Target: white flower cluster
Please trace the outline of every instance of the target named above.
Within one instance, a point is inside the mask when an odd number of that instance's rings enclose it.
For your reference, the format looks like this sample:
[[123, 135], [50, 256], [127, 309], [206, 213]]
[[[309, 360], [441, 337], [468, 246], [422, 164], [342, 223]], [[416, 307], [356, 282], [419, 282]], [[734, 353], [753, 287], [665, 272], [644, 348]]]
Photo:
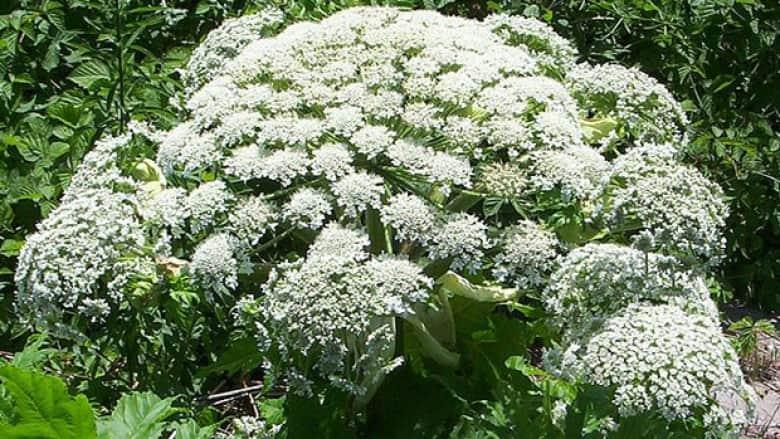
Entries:
[[401, 241], [416, 241], [422, 243], [426, 243], [435, 224], [435, 213], [431, 207], [419, 197], [405, 193], [401, 193], [390, 198], [387, 204], [381, 207], [381, 218], [383, 223], [393, 228]]
[[198, 233], [206, 230], [215, 225], [218, 220], [218, 215], [223, 215], [227, 213], [229, 209], [229, 203], [234, 200], [234, 196], [228, 189], [224, 182], [218, 180], [210, 182], [204, 183], [189, 194], [184, 205], [190, 220], [190, 227], [193, 233]]
[[711, 263], [717, 262], [725, 247], [725, 240], [723, 232], [728, 211], [721, 189], [693, 168], [679, 163], [673, 159], [673, 147], [669, 145], [650, 145], [635, 148], [617, 159], [602, 189], [602, 214], [612, 229], [619, 230], [645, 230], [651, 233], [659, 250], [680, 255], [690, 255]]
[[236, 56], [247, 44], [261, 36], [269, 33], [284, 21], [284, 17], [281, 11], [275, 8], [268, 8], [251, 15], [226, 20], [216, 29], [210, 32], [205, 40], [194, 50], [186, 67], [182, 73], [182, 78], [189, 93], [195, 91], [205, 83], [217, 76], [225, 66], [226, 61]]
[[450, 266], [453, 270], [464, 270], [473, 274], [481, 269], [484, 262], [484, 249], [489, 248], [491, 243], [487, 235], [487, 225], [476, 216], [466, 213], [459, 213], [451, 216], [433, 232], [431, 240], [427, 245], [430, 259], [439, 259], [454, 258]]
[[527, 187], [531, 190], [539, 192], [546, 192], [555, 189], [559, 190], [564, 201], [575, 200], [586, 200], [594, 198], [602, 180], [609, 173], [610, 165], [599, 152], [589, 147], [582, 145], [567, 148], [563, 150], [545, 150], [532, 152], [530, 155]]
[[518, 16], [500, 15], [496, 15], [486, 18], [485, 23], [508, 41], [526, 45], [539, 63], [559, 74], [565, 75], [574, 65], [576, 56], [576, 51], [571, 43], [559, 35], [548, 25], [533, 19]]
[[569, 328], [573, 325], [578, 331], [588, 331], [590, 325], [597, 325], [605, 318], [633, 303], [663, 303], [675, 305], [689, 313], [703, 315], [716, 322], [718, 317], [715, 305], [711, 300], [704, 280], [701, 276], [682, 268], [674, 258], [654, 253], [648, 253], [628, 247], [612, 244], [589, 244], [573, 250], [560, 260], [560, 266], [552, 275], [543, 295], [546, 307], [555, 315], [555, 321], [560, 327]]
[[[735, 352], [719, 328], [717, 310], [702, 277], [681, 265], [675, 258], [647, 252], [652, 237], [643, 234], [634, 244], [642, 250], [611, 244], [591, 244], [575, 249], [562, 259], [543, 295], [544, 302], [554, 321], [563, 331], [563, 345], [546, 353], [546, 368], [564, 377], [611, 389], [612, 400], [621, 416], [653, 413], [674, 421], [696, 416], [703, 420], [707, 432], [714, 437], [738, 430], [753, 406], [752, 392], [744, 381]], [[740, 409], [726, 408], [741, 400]]]
[[49, 321], [65, 320], [62, 315], [78, 314], [81, 308], [89, 310], [89, 314], [108, 312], [110, 306], [119, 304], [124, 293], [118, 279], [124, 276], [122, 258], [137, 255], [146, 243], [142, 225], [135, 207], [136, 200], [132, 197], [101, 189], [97, 190], [82, 190], [78, 196], [54, 210], [38, 227], [38, 232], [30, 235], [20, 254], [15, 280], [18, 289], [16, 299], [21, 314], [36, 324], [45, 324]]
[[215, 439], [273, 439], [278, 437], [284, 425], [283, 424], [273, 425], [258, 417], [246, 416], [242, 416], [233, 419], [231, 423], [229, 432], [219, 432], [215, 435]]
[[119, 165], [121, 153], [127, 149], [131, 140], [131, 134], [126, 134], [115, 137], [109, 136], [96, 142], [94, 148], [85, 155], [81, 164], [73, 176], [63, 196], [63, 202], [74, 200], [95, 189], [112, 189], [116, 186], [123, 185], [134, 187], [135, 181], [123, 173]]
[[527, 177], [521, 164], [512, 162], [495, 162], [480, 167], [477, 178], [476, 189], [481, 192], [506, 199], [512, 199], [521, 197], [525, 194], [528, 183]]
[[602, 140], [604, 144], [623, 138], [636, 142], [672, 142], [679, 144], [687, 140], [686, 132], [689, 122], [681, 106], [666, 88], [651, 77], [634, 68], [628, 68], [615, 64], [594, 65], [582, 64], [572, 70], [567, 77], [572, 93], [583, 107], [593, 110], [596, 118], [607, 117], [614, 119], [618, 125], [611, 135]]
[[492, 273], [498, 281], [515, 285], [519, 289], [528, 289], [541, 287], [547, 284], [547, 280], [557, 264], [557, 257], [562, 251], [560, 243], [554, 233], [546, 230], [538, 224], [528, 220], [522, 220], [507, 230], [504, 237], [501, 241], [500, 251], [496, 257]]
[[356, 218], [369, 208], [377, 209], [381, 207], [381, 198], [384, 191], [383, 178], [360, 171], [362, 172], [350, 174], [333, 184], [332, 188], [338, 204], [344, 209], [344, 215], [350, 218]]
[[327, 216], [332, 212], [332, 206], [326, 194], [320, 190], [308, 188], [303, 188], [293, 194], [283, 208], [283, 218], [287, 221], [302, 228], [314, 229], [315, 230], [323, 226]]
[[583, 341], [582, 345], [572, 344], [564, 356], [563, 368], [592, 384], [614, 389], [613, 401], [622, 417], [651, 412], [658, 413], [670, 421], [681, 420], [700, 414], [711, 437], [716, 437], [739, 428], [747, 418], [744, 409], [725, 409], [718, 404], [718, 396], [725, 394], [737, 395], [748, 401], [752, 399], [753, 392], [744, 382], [736, 353], [721, 332], [716, 322], [705, 316], [691, 315], [672, 305], [633, 304], [607, 319], [602, 329]]
[[[186, 265], [190, 280], [209, 301], [237, 291], [239, 273], [260, 274], [259, 263], [273, 268], [260, 297], [241, 299], [237, 314], [248, 323], [269, 360], [269, 373], [285, 374], [289, 386], [305, 394], [323, 381], [360, 396], [378, 376], [399, 364], [394, 354], [395, 316], [413, 317], [413, 308], [428, 302], [433, 283], [420, 268], [433, 260], [449, 262], [448, 270], [469, 272], [469, 279], [450, 274], [469, 295], [485, 293], [476, 280], [496, 287], [487, 292], [544, 289], [545, 305], [565, 332], [563, 366], [574, 376], [576, 363], [589, 354], [584, 379], [624, 388], [615, 400], [619, 407], [660, 410], [675, 419], [693, 412], [713, 387], [736, 377], [729, 351], [719, 347], [706, 355], [697, 346], [722, 338], [712, 324], [714, 312], [700, 273], [720, 253], [726, 208], [718, 188], [692, 169], [677, 162], [675, 146], [639, 144], [609, 163], [592, 143], [684, 142], [685, 116], [668, 92], [648, 77], [621, 67], [576, 66], [573, 47], [544, 24], [531, 19], [498, 15], [481, 22], [424, 11], [403, 11], [391, 8], [352, 8], [315, 23], [297, 23], [269, 39], [282, 18], [275, 10], [228, 22], [203, 42], [185, 71], [184, 121], [164, 134], [141, 129], [158, 148], [154, 164], [124, 136], [101, 142], [80, 167], [60, 209], [45, 221], [23, 249], [17, 274], [19, 308], [27, 317], [47, 319], [69, 312], [95, 320], [117, 308], [124, 287], [135, 275], [153, 277], [158, 264]], [[635, 249], [607, 244], [587, 245], [562, 256], [569, 246], [589, 239], [634, 242]], [[564, 242], [541, 224], [558, 225], [572, 214], [581, 230], [557, 230]], [[639, 351], [628, 349], [634, 335], [644, 350], [676, 353], [632, 358]], [[610, 358], [602, 348], [608, 342], [627, 350]], [[653, 328], [680, 322], [666, 339]], [[612, 120], [618, 127], [593, 136]], [[487, 214], [496, 198], [501, 203], [496, 214]], [[689, 384], [698, 389], [685, 398]]]
[[206, 291], [227, 291], [235, 289], [238, 283], [238, 277], [239, 263], [234, 254], [236, 244], [231, 236], [226, 234], [217, 234], [208, 237], [196, 247], [188, 268], [196, 283], [200, 284]]
[[237, 238], [239, 246], [246, 250], [250, 249], [259, 243], [260, 239], [268, 232], [274, 229], [277, 224], [276, 212], [272, 204], [268, 202], [261, 197], [249, 197], [251, 198], [239, 200], [234, 209], [229, 215], [227, 229], [231, 234]]
[[[264, 288], [265, 295], [262, 300], [262, 323], [274, 338], [268, 346], [275, 346], [291, 362], [289, 371], [301, 370], [303, 366], [294, 362], [299, 353], [312, 357], [318, 374], [344, 390], [360, 394], [365, 383], [355, 382], [350, 376], [365, 376], [395, 363], [392, 357], [394, 336], [390, 317], [412, 312], [410, 305], [427, 301], [433, 281], [422, 274], [421, 268], [408, 260], [389, 257], [371, 258], [365, 250], [369, 240], [365, 234], [331, 223], [321, 232], [303, 261], [280, 266], [271, 276]], [[389, 350], [390, 357], [382, 353]]]

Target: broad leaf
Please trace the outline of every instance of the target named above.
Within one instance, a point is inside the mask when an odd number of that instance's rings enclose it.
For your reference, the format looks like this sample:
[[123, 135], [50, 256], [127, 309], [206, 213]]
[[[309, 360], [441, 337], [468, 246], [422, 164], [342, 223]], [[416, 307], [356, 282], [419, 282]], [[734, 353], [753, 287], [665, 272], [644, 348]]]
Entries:
[[0, 437], [7, 439], [51, 438], [56, 439], [79, 439], [95, 437], [96, 431], [94, 413], [85, 395], [70, 396], [65, 385], [59, 378], [25, 370], [10, 366], [0, 368], [0, 378], [6, 391], [13, 401], [12, 412], [4, 424], [0, 424]]
[[98, 60], [91, 60], [80, 65], [70, 74], [69, 79], [73, 82], [87, 89], [100, 80], [110, 80], [110, 69], [106, 64]]
[[98, 438], [105, 439], [121, 438], [126, 439], [154, 439], [159, 438], [168, 426], [167, 419], [178, 411], [172, 407], [173, 398], [162, 399], [150, 392], [134, 392], [123, 396], [110, 416], [98, 422]]

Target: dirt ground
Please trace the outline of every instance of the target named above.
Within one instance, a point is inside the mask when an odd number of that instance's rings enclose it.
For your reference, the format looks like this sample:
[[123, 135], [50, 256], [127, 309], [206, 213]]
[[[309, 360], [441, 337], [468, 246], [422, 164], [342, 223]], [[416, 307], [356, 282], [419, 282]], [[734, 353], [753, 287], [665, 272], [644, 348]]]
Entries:
[[763, 334], [759, 337], [756, 352], [750, 357], [743, 360], [743, 368], [750, 384], [756, 391], [758, 398], [755, 417], [744, 433], [742, 438], [780, 439], [780, 316], [769, 316], [744, 308], [735, 306], [725, 310], [728, 320], [735, 321], [747, 315], [757, 319], [763, 318], [771, 320], [777, 329], [776, 335], [772, 336]]

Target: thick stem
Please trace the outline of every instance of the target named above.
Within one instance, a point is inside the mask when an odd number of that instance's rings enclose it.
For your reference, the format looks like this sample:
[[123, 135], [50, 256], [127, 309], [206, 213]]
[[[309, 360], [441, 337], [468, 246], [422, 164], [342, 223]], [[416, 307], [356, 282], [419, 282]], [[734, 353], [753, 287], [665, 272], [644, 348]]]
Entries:
[[481, 302], [491, 302], [496, 303], [509, 301], [515, 299], [519, 296], [519, 291], [514, 288], [505, 288], [497, 286], [478, 286], [474, 285], [466, 279], [453, 272], [449, 271], [438, 278], [436, 282], [445, 289], [457, 295]]
[[422, 348], [423, 354], [445, 367], [456, 368], [460, 361], [460, 355], [447, 349], [441, 345], [437, 339], [431, 335], [423, 322], [415, 315], [404, 315], [403, 317], [412, 327], [417, 335]]

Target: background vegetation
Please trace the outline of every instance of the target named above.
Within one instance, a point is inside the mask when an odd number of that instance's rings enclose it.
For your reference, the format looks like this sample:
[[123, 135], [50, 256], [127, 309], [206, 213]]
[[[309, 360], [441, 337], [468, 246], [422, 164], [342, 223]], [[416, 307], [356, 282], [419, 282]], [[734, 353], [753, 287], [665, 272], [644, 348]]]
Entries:
[[[27, 344], [27, 354], [14, 358], [15, 365], [0, 369], [3, 382], [56, 388], [62, 399], [72, 397], [42, 376], [27, 377], [19, 370], [37, 366], [50, 354], [39, 339], [30, 341], [13, 317], [13, 272], [19, 248], [36, 223], [52, 209], [85, 152], [103, 132], [122, 132], [131, 116], [166, 128], [174, 122], [178, 111], [168, 102], [181, 88], [176, 70], [185, 64], [190, 51], [207, 32], [226, 18], [269, 4], [268, 0], [9, 0], [0, 5], [0, 255], [0, 351], [18, 352]], [[780, 101], [780, 4], [772, 0], [565, 0], [529, 1], [409, 0], [385, 2], [408, 7], [437, 9], [446, 13], [478, 17], [494, 12], [531, 15], [551, 23], [560, 34], [576, 42], [583, 60], [635, 65], [665, 83], [690, 112], [692, 141], [687, 156], [725, 189], [732, 207], [728, 233], [728, 258], [721, 272], [728, 290], [722, 293], [725, 300], [732, 295], [768, 310], [780, 310], [780, 115], [776, 103]], [[499, 428], [503, 416], [531, 422], [528, 407], [512, 406], [515, 394], [493, 395], [495, 402], [479, 411], [461, 411], [471, 418], [460, 428], [507, 433]], [[277, 0], [290, 21], [320, 17], [361, 1]], [[127, 398], [126, 404], [159, 411], [159, 422], [146, 428], [182, 428], [181, 438], [199, 434], [194, 422], [184, 427], [170, 423], [172, 400], [139, 393]], [[506, 364], [491, 380], [523, 381], [512, 388], [533, 390], [539, 399], [567, 390], [563, 384], [537, 390], [527, 374], [543, 373], [519, 362]], [[446, 386], [429, 389], [432, 398], [441, 398], [441, 407], [458, 406], [450, 387], [459, 385], [454, 379]], [[106, 417], [82, 426], [86, 431], [124, 427]], [[527, 323], [501, 318], [491, 329], [496, 340], [508, 333], [502, 326]], [[72, 398], [73, 412], [91, 420], [96, 415], [77, 398]], [[431, 383], [398, 378], [412, 396]], [[326, 407], [305, 407], [312, 417], [330, 410]], [[440, 422], [434, 413], [414, 425]], [[410, 417], [416, 416], [414, 406], [398, 407]], [[377, 404], [391, 406], [400, 402], [379, 397]], [[271, 416], [277, 408], [271, 403], [263, 408]], [[463, 331], [485, 332], [476, 326]], [[500, 354], [485, 351], [485, 358]]]

